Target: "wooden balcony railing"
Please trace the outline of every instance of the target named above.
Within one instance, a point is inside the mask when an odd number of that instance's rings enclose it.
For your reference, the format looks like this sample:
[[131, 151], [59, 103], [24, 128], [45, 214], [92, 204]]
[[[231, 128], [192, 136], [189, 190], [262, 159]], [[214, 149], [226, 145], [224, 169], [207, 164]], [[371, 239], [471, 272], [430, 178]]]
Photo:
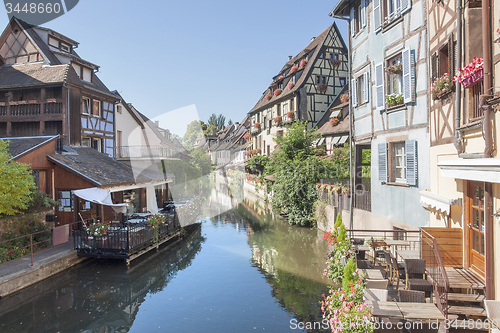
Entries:
[[10, 112], [12, 116], [25, 116], [36, 115], [40, 115], [40, 104], [36, 103], [32, 103], [28, 104], [16, 104], [10, 105]]
[[46, 103], [45, 106], [44, 114], [58, 114], [62, 113], [62, 102], [57, 102], [55, 103]]

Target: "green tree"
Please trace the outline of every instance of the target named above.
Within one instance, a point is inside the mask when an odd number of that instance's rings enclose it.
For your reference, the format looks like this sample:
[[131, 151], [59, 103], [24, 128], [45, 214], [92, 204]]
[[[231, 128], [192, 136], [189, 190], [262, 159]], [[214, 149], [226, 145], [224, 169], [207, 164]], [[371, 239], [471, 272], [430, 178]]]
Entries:
[[216, 125], [209, 124], [211, 125], [208, 125], [206, 129], [204, 131], [204, 135], [207, 136], [212, 135], [212, 131], [214, 128], [217, 133], [217, 129]]
[[202, 138], [204, 134], [202, 128], [200, 121], [196, 120], [193, 120], [192, 122], [187, 125], [187, 128], [182, 141], [184, 145], [187, 150], [191, 150], [192, 149], [194, 144], [197, 140]]
[[35, 185], [29, 164], [15, 162], [10, 160], [12, 158], [7, 149], [9, 143], [0, 139], [0, 215], [13, 215], [19, 212], [19, 210], [28, 208], [31, 198], [32, 193], [35, 189]]
[[264, 172], [265, 168], [269, 161], [269, 160], [268, 156], [264, 155], [256, 155], [251, 158], [251, 159], [247, 161], [247, 168], [252, 171], [261, 174]]
[[196, 148], [198, 149], [194, 149], [190, 152], [191, 160], [191, 164], [195, 166], [201, 173], [203, 175], [209, 174], [212, 170], [212, 166], [210, 156], [201, 148]]
[[233, 124], [233, 123], [231, 119], [228, 121], [228, 126], [234, 125]]
[[217, 116], [214, 112], [208, 119], [208, 126], [213, 125], [218, 129], [216, 130], [221, 130], [225, 125], [225, 115], [224, 117], [221, 113]]

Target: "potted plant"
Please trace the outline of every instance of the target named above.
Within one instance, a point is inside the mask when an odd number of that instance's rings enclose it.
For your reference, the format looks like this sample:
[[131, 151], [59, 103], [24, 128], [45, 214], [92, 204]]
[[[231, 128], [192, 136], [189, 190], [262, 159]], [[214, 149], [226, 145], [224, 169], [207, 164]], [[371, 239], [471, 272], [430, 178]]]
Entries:
[[278, 88], [273, 91], [274, 96], [276, 96], [276, 97], [280, 95], [282, 93], [282, 89]]
[[290, 73], [294, 73], [294, 72], [298, 71], [299, 67], [298, 69], [298, 65], [295, 64], [291, 67], [290, 72]]
[[158, 230], [161, 224], [163, 224], [165, 220], [165, 218], [163, 215], [159, 214], [156, 214], [147, 219], [147, 226], [151, 227], [153, 229], [154, 233], [154, 241], [155, 243], [158, 242], [159, 235], [159, 231]]
[[90, 236], [96, 236], [94, 237], [102, 236], [106, 235], [109, 227], [108, 223], [100, 223], [98, 220], [98, 222], [88, 226], [85, 229]]
[[286, 114], [289, 119], [294, 119], [295, 113], [292, 111], [288, 111], [290, 112], [286, 112], [288, 113]]
[[280, 81], [284, 79], [284, 77], [285, 76], [281, 75], [276, 79], [276, 82]]
[[269, 92], [266, 96], [266, 100], [268, 101], [271, 100], [272, 96]]
[[431, 86], [431, 90], [432, 98], [435, 100], [441, 98], [447, 94], [451, 92], [451, 89], [448, 72], [444, 74], [444, 75], [440, 77], [435, 79], [435, 80]]
[[387, 67], [386, 69], [386, 73], [391, 74], [402, 74], [402, 64], [400, 63], [396, 64], [394, 64]]
[[295, 85], [295, 83], [291, 80], [290, 80], [287, 85], [288, 89], [291, 90]]
[[275, 124], [277, 124], [281, 123], [282, 119], [282, 116], [276, 116], [273, 120]]
[[342, 94], [341, 93], [340, 98], [341, 103], [345, 103], [349, 101], [349, 95], [347, 94]]
[[252, 126], [256, 129], [260, 129], [261, 125], [260, 122], [257, 122]]
[[464, 88], [468, 88], [483, 80], [484, 73], [483, 70], [483, 62], [484, 64], [483, 58], [474, 57], [472, 62], [466, 66], [462, 68], [458, 68], [457, 72], [453, 78], [453, 81], [463, 84]]
[[395, 106], [400, 105], [404, 103], [404, 98], [403, 94], [393, 93], [395, 94], [386, 95], [385, 97], [386, 103], [389, 108]]
[[318, 85], [317, 88], [318, 92], [322, 94], [326, 93], [326, 92], [328, 88], [329, 87], [325, 84], [320, 84], [322, 85]]
[[301, 68], [301, 69], [305, 67], [308, 62], [308, 60], [306, 59], [302, 59], [299, 64], [299, 68]]
[[252, 136], [248, 133], [246, 133], [243, 138], [246, 140], [249, 140], [251, 137]]
[[329, 122], [331, 126], [334, 126], [338, 125], [340, 121], [339, 118], [335, 117], [334, 118], [330, 118]]

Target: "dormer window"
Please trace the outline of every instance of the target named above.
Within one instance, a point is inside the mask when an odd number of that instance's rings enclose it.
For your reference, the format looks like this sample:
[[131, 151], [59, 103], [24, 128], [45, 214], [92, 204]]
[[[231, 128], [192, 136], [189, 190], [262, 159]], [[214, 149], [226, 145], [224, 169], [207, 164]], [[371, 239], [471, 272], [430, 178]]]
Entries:
[[66, 53], [70, 53], [71, 51], [71, 47], [70, 45], [55, 38], [51, 36], [48, 37], [48, 42], [49, 46], [53, 47], [62, 51]]
[[70, 46], [67, 44], [61, 42], [60, 44], [60, 48], [61, 50], [69, 53], [70, 51]]

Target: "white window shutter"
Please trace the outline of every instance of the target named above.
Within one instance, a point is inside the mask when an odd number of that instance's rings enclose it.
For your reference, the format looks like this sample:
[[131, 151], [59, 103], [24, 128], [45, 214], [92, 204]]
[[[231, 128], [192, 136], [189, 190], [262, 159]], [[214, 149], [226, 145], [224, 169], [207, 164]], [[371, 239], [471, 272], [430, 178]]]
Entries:
[[353, 107], [357, 107], [357, 81], [356, 79], [352, 79], [351, 82], [351, 91], [352, 103]]
[[350, 22], [351, 32], [351, 36], [355, 36], [355, 22], [354, 11], [354, 7], [351, 7], [350, 10]]
[[382, 143], [378, 144], [378, 156], [379, 176], [379, 180], [382, 184], [387, 182], [387, 144], [385, 143]]
[[408, 140], [405, 142], [406, 154], [406, 174], [407, 184], [413, 186], [417, 186], [418, 174], [417, 141], [415, 140]]
[[376, 101], [376, 106], [377, 110], [383, 110], [385, 106], [384, 84], [384, 72], [383, 63], [380, 63], [375, 65], [375, 69]]
[[369, 90], [370, 86], [369, 81], [369, 76], [368, 71], [363, 74], [364, 88], [364, 102], [367, 103], [368, 103], [369, 99]]
[[366, 14], [366, 0], [361, 0], [361, 24], [363, 28], [366, 26], [367, 19]]
[[414, 81], [412, 63], [412, 57], [410, 48], [405, 48], [402, 53], [402, 83], [403, 89], [404, 103], [409, 103], [413, 101]]
[[381, 30], [381, 11], [380, 0], [373, 0], [373, 10], [374, 22], [375, 32], [377, 32]]
[[403, 14], [410, 10], [411, 8], [411, 0], [401, 0], [401, 13]]

